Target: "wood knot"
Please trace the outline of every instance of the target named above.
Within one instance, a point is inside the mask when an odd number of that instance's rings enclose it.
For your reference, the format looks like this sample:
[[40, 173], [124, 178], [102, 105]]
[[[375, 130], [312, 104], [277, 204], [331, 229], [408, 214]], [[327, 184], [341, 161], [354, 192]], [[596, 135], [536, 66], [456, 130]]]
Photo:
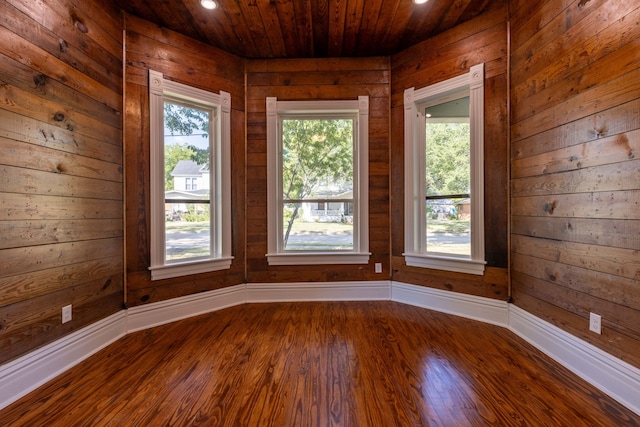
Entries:
[[103, 286], [102, 290], [103, 289], [104, 290], [106, 289], [111, 285], [112, 281], [111, 279], [108, 279]]
[[83, 33], [88, 33], [88, 29], [85, 24], [78, 20], [77, 19], [74, 23], [74, 25], [77, 29]]
[[56, 112], [53, 117], [54, 120], [58, 122], [60, 122], [64, 121], [65, 117], [65, 115], [61, 112]]
[[558, 202], [554, 201], [551, 203], [545, 203], [543, 207], [543, 210], [549, 214], [552, 215], [555, 209], [557, 203]]
[[554, 282], [558, 279], [557, 278], [555, 274], [551, 274], [550, 276], [549, 274], [549, 280], [553, 282]]
[[61, 39], [59, 41], [59, 48], [62, 53], [64, 53], [68, 50], [68, 46], [65, 40]]
[[66, 128], [68, 129], [66, 130], [73, 131], [74, 131], [74, 126], [72, 124], [68, 124]]
[[39, 73], [34, 75], [33, 80], [35, 84], [37, 87], [44, 86], [46, 83], [47, 77], [43, 74]]

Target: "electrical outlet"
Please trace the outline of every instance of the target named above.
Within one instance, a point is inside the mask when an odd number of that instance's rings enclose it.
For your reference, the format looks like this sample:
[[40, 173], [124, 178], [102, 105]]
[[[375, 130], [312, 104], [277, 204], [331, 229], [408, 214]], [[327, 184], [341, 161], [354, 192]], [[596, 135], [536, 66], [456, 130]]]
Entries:
[[382, 263], [375, 263], [375, 273], [382, 273]]
[[68, 322], [72, 320], [72, 305], [67, 305], [62, 308], [62, 323], [64, 323]]
[[590, 331], [597, 333], [597, 334], [601, 334], [601, 316], [597, 314], [593, 313], [590, 313], [590, 322], [589, 327]]

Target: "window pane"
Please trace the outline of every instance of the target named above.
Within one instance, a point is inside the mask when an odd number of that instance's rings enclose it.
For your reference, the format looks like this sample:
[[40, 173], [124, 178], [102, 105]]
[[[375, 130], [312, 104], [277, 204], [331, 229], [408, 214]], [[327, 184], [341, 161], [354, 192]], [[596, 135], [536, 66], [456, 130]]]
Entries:
[[427, 200], [427, 216], [426, 220], [427, 242], [427, 251], [434, 252], [456, 255], [470, 256], [471, 250], [470, 209], [469, 199], [446, 199], [444, 200]]
[[353, 202], [326, 201], [322, 202], [294, 203], [285, 203], [283, 207], [283, 249], [293, 251], [320, 251], [353, 250]]
[[[209, 137], [210, 127], [210, 112], [205, 110], [170, 102], [165, 102], [164, 109], [165, 213], [165, 260], [172, 261], [211, 256], [211, 228], [209, 199], [210, 201], [210, 176], [209, 163], [210, 141]], [[208, 201], [203, 203], [198, 201]]]
[[287, 118], [282, 120], [282, 188], [283, 200], [301, 200], [309, 198], [323, 198], [330, 197], [334, 198], [351, 191], [353, 187], [353, 119], [291, 119]]
[[470, 191], [471, 186], [470, 171], [470, 136], [469, 113], [469, 96], [429, 107], [425, 110], [426, 122], [426, 186], [427, 204], [426, 209], [427, 251], [455, 255], [471, 256]]
[[284, 118], [282, 122], [282, 137], [283, 227], [283, 250], [317, 251], [338, 250], [353, 250], [353, 120], [349, 118], [331, 119], [318, 119]]
[[165, 221], [166, 260], [169, 261], [200, 257], [207, 257], [211, 255], [210, 234], [210, 212], [208, 204], [182, 203], [166, 203], [167, 213]]

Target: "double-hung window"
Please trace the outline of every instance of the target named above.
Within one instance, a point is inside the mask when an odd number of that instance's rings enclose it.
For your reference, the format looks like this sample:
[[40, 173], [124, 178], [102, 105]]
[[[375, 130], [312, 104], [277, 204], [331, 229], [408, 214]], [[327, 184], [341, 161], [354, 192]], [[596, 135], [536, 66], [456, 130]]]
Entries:
[[231, 264], [230, 151], [230, 94], [223, 92], [216, 94], [165, 79], [161, 73], [149, 70], [151, 155], [151, 263], [150, 267], [152, 280], [156, 280], [229, 268]]
[[484, 170], [483, 165], [484, 125], [484, 64], [471, 67], [469, 73], [420, 89], [409, 88], [404, 93], [405, 125], [405, 258], [407, 265], [421, 267], [447, 270], [481, 275], [484, 271]]
[[369, 259], [368, 240], [368, 97], [362, 96], [358, 100], [322, 101], [279, 101], [275, 98], [267, 98], [268, 188], [268, 261], [270, 265], [333, 264], [367, 264]]

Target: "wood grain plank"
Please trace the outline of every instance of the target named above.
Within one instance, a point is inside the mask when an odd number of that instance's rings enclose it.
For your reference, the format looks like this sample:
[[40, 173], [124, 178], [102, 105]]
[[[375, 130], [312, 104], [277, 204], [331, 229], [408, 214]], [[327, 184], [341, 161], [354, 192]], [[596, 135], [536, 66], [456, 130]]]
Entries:
[[36, 170], [86, 178], [117, 182], [122, 182], [122, 168], [121, 164], [108, 162], [67, 153], [52, 149], [7, 139], [0, 136], [0, 164], [18, 168]]
[[93, 219], [91, 220], [79, 220], [63, 221], [59, 220], [11, 221], [0, 221], [0, 234], [4, 237], [0, 242], [0, 249], [13, 248], [65, 242], [122, 237], [123, 233], [122, 219]]
[[14, 140], [22, 143], [45, 147], [60, 151], [116, 164], [122, 164], [122, 140], [112, 141], [103, 141], [97, 137], [80, 135], [72, 131], [15, 113], [4, 109], [0, 118], [0, 135], [5, 141]]
[[511, 140], [520, 140], [548, 130], [554, 127], [575, 121], [627, 102], [636, 101], [640, 96], [640, 69], [635, 69], [617, 78], [587, 90], [564, 102], [560, 102], [536, 115], [513, 124], [511, 128]]
[[574, 145], [568, 147], [523, 158], [517, 158], [512, 161], [513, 177], [518, 178], [569, 171], [587, 167], [617, 163], [634, 159], [640, 150], [640, 130], [635, 130], [630, 132], [597, 139]]
[[622, 307], [636, 308], [640, 306], [640, 295], [634, 291], [637, 285], [635, 280], [605, 273], [596, 272], [581, 267], [571, 266], [553, 261], [545, 260], [520, 254], [515, 252], [512, 256], [512, 265], [513, 271], [520, 272], [536, 278], [550, 282], [559, 287], [565, 287]]
[[[640, 129], [640, 100], [636, 99], [602, 110], [570, 123], [562, 124], [550, 129], [520, 140], [512, 140], [511, 149], [512, 160], [534, 156], [544, 153], [574, 146], [602, 138], [606, 138]], [[519, 167], [512, 171], [517, 174]]]
[[75, 68], [53, 56], [44, 50], [23, 39], [4, 27], [0, 25], [0, 36], [5, 42], [0, 47], [0, 53], [32, 68], [42, 74], [64, 83], [74, 89], [108, 105], [112, 109], [118, 111], [122, 109], [122, 95], [117, 83], [105, 86], [97, 83], [94, 79], [79, 72]]
[[632, 221], [612, 219], [558, 218], [523, 216], [512, 216], [512, 233], [523, 235], [563, 241], [590, 244], [625, 249], [640, 250], [640, 224], [636, 221]]
[[2, 209], [0, 213], [0, 221], [9, 220], [18, 220], [77, 219], [95, 219], [122, 218], [122, 204], [121, 199], [112, 200], [104, 199], [52, 196], [36, 194], [1, 193], [0, 205]]
[[[113, 282], [122, 283], [122, 270], [123, 266], [122, 257], [118, 256], [104, 256], [104, 258], [89, 259], [83, 262], [64, 265], [36, 271], [21, 273], [0, 278], [0, 288], [2, 292], [0, 299], [0, 306], [9, 305], [21, 302], [27, 303], [33, 298], [44, 295], [64, 289], [69, 289], [85, 283], [94, 282], [99, 283], [101, 287], [109, 287]], [[67, 303], [63, 304], [56, 303], [56, 312]], [[23, 311], [30, 316], [31, 311], [23, 306]]]
[[637, 183], [640, 178], [640, 159], [623, 161], [622, 162], [597, 166], [587, 167], [558, 174], [554, 174], [553, 179], [545, 175], [513, 179], [511, 183], [512, 196], [516, 197], [540, 195], [554, 195], [572, 193], [616, 191], [621, 191], [637, 189]]
[[602, 218], [636, 220], [640, 219], [640, 211], [637, 207], [640, 203], [640, 190], [631, 190], [629, 191], [582, 193], [578, 194], [566, 194], [547, 196], [516, 197], [512, 199], [511, 208], [512, 215], [573, 218]]
[[49, 100], [0, 81], [0, 96], [2, 100], [0, 105], [3, 109], [63, 128], [81, 135], [92, 137], [98, 136], [102, 141], [112, 141], [112, 144], [118, 144], [121, 140], [121, 129], [119, 125], [115, 127], [106, 123], [98, 117], [88, 116], [82, 113], [61, 105], [54, 101]]
[[[5, 177], [0, 183], [0, 193], [15, 193], [23, 195], [45, 195], [49, 197], [56, 196], [75, 198], [87, 198], [109, 200], [122, 200], [122, 183], [97, 179], [80, 177], [66, 174], [65, 164], [56, 164], [52, 170], [42, 171], [11, 166], [0, 166], [0, 173]], [[1, 219], [5, 215], [0, 215]]]
[[106, 239], [72, 242], [5, 249], [1, 250], [0, 265], [3, 277], [55, 268], [69, 264], [86, 262], [104, 257], [115, 257], [122, 253], [123, 238]]
[[607, 247], [588, 244], [546, 239], [520, 235], [512, 235], [511, 240], [511, 247], [513, 252], [528, 256], [535, 256], [539, 258], [609, 274], [622, 276], [631, 279], [640, 279], [640, 260], [637, 256], [637, 251], [628, 249]]

